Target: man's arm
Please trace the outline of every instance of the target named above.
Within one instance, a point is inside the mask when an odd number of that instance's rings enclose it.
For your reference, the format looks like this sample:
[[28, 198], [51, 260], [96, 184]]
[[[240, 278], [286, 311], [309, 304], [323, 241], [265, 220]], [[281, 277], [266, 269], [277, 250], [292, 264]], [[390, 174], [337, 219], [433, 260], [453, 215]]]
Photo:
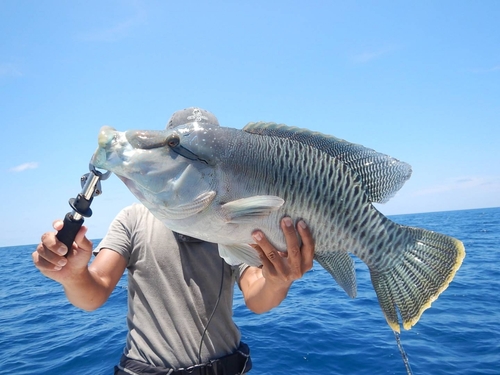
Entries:
[[[68, 300], [75, 306], [88, 311], [94, 310], [104, 304], [121, 277], [126, 267], [126, 259], [112, 250], [102, 249], [90, 265], [88, 263], [92, 255], [92, 243], [85, 236], [87, 228], [83, 225], [75, 238], [75, 242], [67, 258], [63, 257], [67, 250], [65, 245], [57, 239], [56, 232], [48, 232], [42, 235], [42, 240], [32, 255], [34, 263], [41, 273], [63, 285]], [[59, 220], [53, 223], [56, 230], [62, 230], [63, 222]]]
[[[312, 268], [314, 253], [314, 241], [311, 233], [303, 220], [299, 221], [296, 229], [290, 218], [286, 217], [281, 221], [281, 226], [284, 233], [287, 245], [287, 254], [277, 251], [260, 230], [254, 232], [253, 237], [257, 244], [256, 249], [263, 264], [262, 268], [254, 267], [247, 268], [240, 278], [240, 285], [247, 307], [255, 313], [264, 313], [279, 305], [285, 298], [292, 283], [303, 276], [306, 272]], [[301, 240], [299, 241], [298, 234]]]

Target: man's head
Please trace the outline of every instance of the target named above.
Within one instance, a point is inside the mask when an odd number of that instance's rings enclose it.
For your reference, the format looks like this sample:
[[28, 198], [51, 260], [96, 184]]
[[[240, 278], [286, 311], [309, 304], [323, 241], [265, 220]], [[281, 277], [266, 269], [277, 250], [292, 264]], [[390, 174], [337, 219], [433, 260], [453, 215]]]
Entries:
[[177, 111], [173, 114], [167, 124], [166, 129], [170, 129], [180, 125], [195, 122], [202, 124], [208, 124], [212, 125], [219, 126], [219, 123], [216, 117], [210, 112], [200, 108], [196, 107], [190, 107], [185, 109]]

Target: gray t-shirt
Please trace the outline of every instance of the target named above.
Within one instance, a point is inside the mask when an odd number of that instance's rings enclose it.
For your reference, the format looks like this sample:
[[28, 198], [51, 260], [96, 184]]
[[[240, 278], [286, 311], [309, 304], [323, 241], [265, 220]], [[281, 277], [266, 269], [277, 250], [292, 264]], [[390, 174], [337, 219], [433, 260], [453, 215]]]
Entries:
[[[95, 250], [97, 252], [104, 248], [115, 251], [126, 259], [128, 272], [128, 309], [127, 322], [129, 330], [124, 354], [129, 358], [139, 360], [157, 366], [177, 369], [198, 363], [198, 350], [203, 333], [208, 323], [208, 328], [203, 340], [201, 355], [202, 363], [234, 352], [239, 344], [241, 335], [232, 318], [233, 289], [247, 265], [232, 267], [225, 263], [219, 256], [216, 244], [199, 241], [175, 234], [167, 228], [142, 205], [135, 204], [122, 210], [113, 221], [107, 234]], [[220, 293], [220, 301], [209, 324], [209, 319], [214, 310]]]

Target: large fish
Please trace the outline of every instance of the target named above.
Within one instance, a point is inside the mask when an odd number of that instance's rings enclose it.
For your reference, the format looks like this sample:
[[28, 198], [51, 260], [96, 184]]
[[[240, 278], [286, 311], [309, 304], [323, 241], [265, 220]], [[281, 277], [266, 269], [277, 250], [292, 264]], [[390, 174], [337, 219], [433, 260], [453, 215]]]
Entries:
[[356, 278], [352, 253], [366, 263], [381, 307], [390, 327], [399, 333], [400, 317], [404, 328], [409, 329], [418, 321], [421, 315], [451, 282], [465, 255], [463, 244], [452, 237], [418, 228], [402, 226], [388, 219], [373, 206], [371, 202], [385, 202], [398, 191], [411, 174], [411, 167], [405, 163], [362, 146], [316, 132], [269, 123], [251, 123], [241, 130], [192, 122], [162, 131], [133, 131], [119, 132], [109, 127], [102, 127], [98, 140], [99, 146], [92, 160], [94, 166], [114, 172], [144, 205], [171, 230], [210, 242], [218, 243], [221, 256], [230, 264], [246, 263], [259, 266], [257, 254], [249, 244], [254, 243], [250, 233], [260, 228], [278, 249], [286, 252], [286, 244], [278, 223], [284, 215], [303, 218], [311, 229], [316, 243], [315, 258], [351, 297], [356, 296]]

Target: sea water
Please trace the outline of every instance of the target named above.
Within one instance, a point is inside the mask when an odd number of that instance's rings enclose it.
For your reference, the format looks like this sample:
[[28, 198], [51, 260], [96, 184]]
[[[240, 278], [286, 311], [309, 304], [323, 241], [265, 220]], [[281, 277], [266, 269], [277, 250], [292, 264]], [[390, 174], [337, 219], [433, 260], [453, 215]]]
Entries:
[[[245, 307], [240, 291], [235, 291], [234, 318], [251, 350], [254, 366], [251, 374], [407, 374], [394, 335], [384, 320], [365, 265], [357, 261], [358, 293], [357, 299], [350, 299], [318, 264], [301, 279], [294, 283], [286, 300], [271, 312], [258, 316]], [[122, 278], [106, 304], [94, 312], [84, 312], [68, 304], [60, 285], [42, 276], [32, 263], [31, 255], [36, 245], [0, 247], [0, 374], [110, 374], [122, 352], [126, 335], [126, 275]], [[467, 255], [453, 282], [411, 330], [402, 332], [401, 339], [414, 374], [456, 375], [461, 374], [500, 374], [500, 208], [483, 209], [391, 216], [392, 220], [402, 224], [421, 227], [454, 236], [464, 242]]]

